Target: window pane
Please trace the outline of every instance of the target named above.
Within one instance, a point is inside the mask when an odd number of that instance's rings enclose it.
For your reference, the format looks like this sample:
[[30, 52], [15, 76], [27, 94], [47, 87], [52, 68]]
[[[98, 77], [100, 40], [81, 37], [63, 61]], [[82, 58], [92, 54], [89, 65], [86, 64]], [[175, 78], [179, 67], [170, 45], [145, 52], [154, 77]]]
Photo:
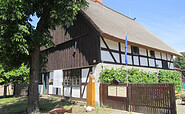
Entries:
[[112, 57], [108, 51], [101, 51], [101, 60], [103, 61], [107, 61], [114, 62], [113, 58]]
[[162, 68], [162, 61], [160, 60], [156, 60], [156, 65], [158, 68]]
[[148, 66], [148, 63], [147, 58], [141, 57], [140, 58], [140, 62], [141, 66]]
[[[121, 54], [121, 58], [122, 58], [122, 63], [125, 64], [125, 54]], [[127, 55], [128, 56], [128, 55]], [[127, 57], [128, 58], [128, 57]]]
[[149, 59], [149, 66], [154, 67], [155, 67], [155, 60], [153, 59]]
[[139, 55], [139, 48], [134, 46], [132, 46], [133, 54], [135, 55]]
[[132, 64], [132, 56], [131, 55], [127, 55], [127, 58], [128, 64]]
[[134, 57], [134, 65], [139, 65], [139, 61], [138, 56], [134, 56], [133, 59]]
[[150, 50], [150, 57], [155, 58], [155, 54], [154, 51]]
[[113, 53], [115, 52], [112, 53], [117, 62], [120, 63], [120, 60], [119, 53]]

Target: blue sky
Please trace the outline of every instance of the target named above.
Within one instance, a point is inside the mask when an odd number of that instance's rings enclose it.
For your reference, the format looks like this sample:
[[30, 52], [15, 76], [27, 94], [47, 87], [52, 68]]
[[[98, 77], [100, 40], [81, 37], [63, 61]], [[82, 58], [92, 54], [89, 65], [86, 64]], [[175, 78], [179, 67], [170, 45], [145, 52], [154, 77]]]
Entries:
[[185, 0], [103, 0], [103, 4], [125, 15], [130, 16], [132, 17], [130, 18], [135, 18], [136, 16], [136, 21], [142, 25], [169, 45], [175, 49], [180, 52], [185, 52], [185, 4]]
[[[142, 25], [169, 45], [175, 49], [180, 52], [185, 52], [185, 4], [185, 0], [103, 0], [103, 4], [123, 14], [132, 17], [130, 18], [135, 18], [136, 16], [136, 21]], [[35, 17], [33, 17], [34, 23], [35, 26], [38, 19]]]

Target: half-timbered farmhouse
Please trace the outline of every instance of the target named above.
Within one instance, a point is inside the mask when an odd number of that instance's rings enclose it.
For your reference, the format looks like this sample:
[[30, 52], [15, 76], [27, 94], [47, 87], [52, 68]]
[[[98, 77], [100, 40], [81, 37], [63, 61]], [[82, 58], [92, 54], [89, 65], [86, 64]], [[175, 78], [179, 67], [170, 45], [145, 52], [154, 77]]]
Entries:
[[102, 0], [86, 0], [89, 2], [89, 6], [87, 9], [79, 11], [77, 18], [74, 22], [74, 25], [69, 28], [63, 30], [59, 27], [55, 28], [57, 29], [50, 32], [53, 36], [53, 40], [56, 45], [57, 46], [45, 49], [40, 50], [47, 54], [48, 58], [47, 68], [48, 73], [42, 73], [39, 89], [40, 94], [48, 94], [59, 95], [67, 97], [86, 99], [86, 85], [88, 81], [88, 77], [91, 71], [95, 78], [96, 102], [99, 102], [99, 82], [98, 78], [100, 72], [106, 68], [125, 66], [125, 44], [124, 44], [126, 35], [127, 33], [128, 43], [128, 68], [135, 67], [156, 72], [158, 68], [159, 69], [174, 69], [173, 62], [173, 56], [181, 56], [181, 54], [168, 45], [141, 25], [134, 20], [135, 19], [130, 18], [103, 5], [102, 4]]

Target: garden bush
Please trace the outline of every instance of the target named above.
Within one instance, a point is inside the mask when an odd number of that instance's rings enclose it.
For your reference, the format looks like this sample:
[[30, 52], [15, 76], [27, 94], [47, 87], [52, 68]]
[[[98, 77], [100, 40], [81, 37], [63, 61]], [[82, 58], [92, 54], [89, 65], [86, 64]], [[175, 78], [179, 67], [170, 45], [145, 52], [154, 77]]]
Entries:
[[178, 93], [181, 92], [182, 88], [180, 76], [180, 73], [178, 71], [164, 70], [160, 70], [159, 73], [158, 77], [159, 81], [159, 83], [174, 83], [175, 87], [175, 89]]
[[[174, 83], [175, 87], [175, 91], [178, 91], [178, 94], [181, 90], [181, 86], [180, 73], [178, 71], [166, 70], [159, 70], [158, 76], [157, 73], [147, 72], [139, 69], [133, 68], [132, 69], [128, 69], [128, 82], [131, 83]], [[126, 71], [123, 66], [120, 68], [115, 69], [113, 68], [109, 69], [105, 69], [105, 70], [101, 72], [99, 78], [100, 82], [105, 83], [109, 83], [114, 79], [119, 79], [123, 81], [124, 82], [126, 82]]]

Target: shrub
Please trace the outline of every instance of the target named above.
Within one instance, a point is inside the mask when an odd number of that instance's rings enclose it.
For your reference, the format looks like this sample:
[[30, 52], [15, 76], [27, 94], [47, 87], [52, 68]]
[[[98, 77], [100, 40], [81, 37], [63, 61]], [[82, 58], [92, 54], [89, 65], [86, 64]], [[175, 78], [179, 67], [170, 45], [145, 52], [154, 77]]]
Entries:
[[[158, 77], [156, 73], [148, 72], [141, 70], [133, 68], [132, 69], [128, 69], [128, 82], [133, 83], [174, 83], [175, 87], [175, 91], [178, 91], [178, 94], [181, 90], [181, 86], [180, 73], [178, 71], [164, 70], [160, 70], [158, 74]], [[126, 69], [125, 71], [124, 67], [120, 67], [122, 68], [114, 69], [115, 68], [110, 69], [106, 69], [102, 72], [100, 74], [99, 78], [100, 82], [105, 83], [109, 83], [114, 79], [119, 79], [123, 81], [124, 82], [126, 82]]]
[[100, 82], [105, 83], [109, 83], [114, 79], [119, 79], [123, 81], [124, 83], [126, 80], [126, 72], [123, 68], [122, 66], [121, 68], [117, 69], [112, 68], [110, 69], [106, 69], [102, 72], [100, 74], [99, 78]]
[[160, 70], [159, 73], [158, 77], [159, 79], [159, 83], [174, 83], [175, 87], [175, 90], [179, 93], [182, 89], [182, 87], [180, 77], [180, 73], [178, 71], [164, 70]]
[[157, 83], [158, 82], [157, 75], [156, 73], [147, 72], [145, 71], [133, 68], [128, 70], [129, 74], [128, 78], [129, 77], [128, 81], [129, 79], [129, 82], [134, 83]]

